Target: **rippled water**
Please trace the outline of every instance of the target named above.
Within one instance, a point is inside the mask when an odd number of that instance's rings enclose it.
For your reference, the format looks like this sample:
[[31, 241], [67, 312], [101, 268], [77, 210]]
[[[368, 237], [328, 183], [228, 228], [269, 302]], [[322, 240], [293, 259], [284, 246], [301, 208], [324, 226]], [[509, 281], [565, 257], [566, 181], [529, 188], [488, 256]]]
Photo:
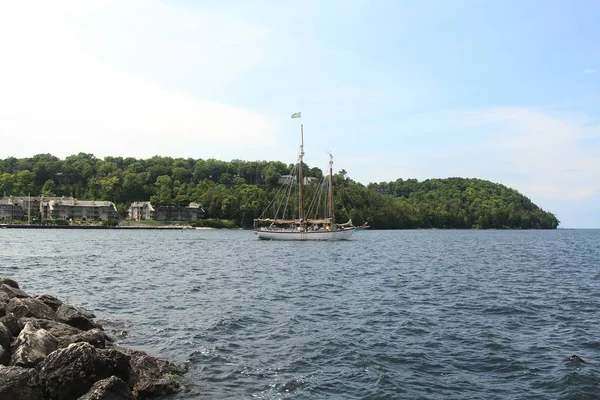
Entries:
[[248, 231], [193, 230], [179, 231], [89, 231], [0, 229], [0, 274], [16, 278], [25, 290], [34, 294], [47, 293], [91, 309], [117, 334], [127, 330], [120, 343], [189, 365], [190, 392], [175, 398], [340, 398], [349, 399], [406, 398], [455, 399], [558, 398], [600, 398], [600, 230], [512, 231], [363, 231], [347, 242], [260, 242]]

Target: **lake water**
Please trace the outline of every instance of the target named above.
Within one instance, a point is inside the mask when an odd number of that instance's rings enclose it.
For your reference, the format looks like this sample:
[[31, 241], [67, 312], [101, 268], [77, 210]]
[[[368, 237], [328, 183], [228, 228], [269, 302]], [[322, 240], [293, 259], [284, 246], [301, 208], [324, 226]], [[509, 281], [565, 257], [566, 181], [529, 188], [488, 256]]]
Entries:
[[362, 231], [346, 242], [259, 242], [250, 231], [201, 230], [165, 231], [0, 229], [0, 274], [14, 278], [31, 294], [47, 293], [94, 311], [105, 327], [119, 337], [121, 343], [189, 366], [189, 392], [173, 397], [179, 399], [209, 398], [417, 399], [600, 398], [600, 230], [512, 231]]

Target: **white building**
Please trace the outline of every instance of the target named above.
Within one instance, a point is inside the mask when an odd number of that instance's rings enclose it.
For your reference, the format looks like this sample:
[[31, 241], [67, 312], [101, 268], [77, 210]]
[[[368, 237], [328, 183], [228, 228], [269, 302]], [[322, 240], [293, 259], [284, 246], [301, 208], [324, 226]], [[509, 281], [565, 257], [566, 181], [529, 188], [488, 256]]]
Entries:
[[152, 219], [155, 212], [155, 210], [150, 202], [144, 201], [146, 202], [135, 202], [130, 205], [128, 212], [129, 219], [136, 220], [147, 220]]
[[71, 198], [63, 198], [65, 199], [51, 200], [47, 202], [47, 219], [56, 220], [100, 220], [105, 221], [114, 217], [118, 214], [114, 203], [109, 201], [82, 201]]

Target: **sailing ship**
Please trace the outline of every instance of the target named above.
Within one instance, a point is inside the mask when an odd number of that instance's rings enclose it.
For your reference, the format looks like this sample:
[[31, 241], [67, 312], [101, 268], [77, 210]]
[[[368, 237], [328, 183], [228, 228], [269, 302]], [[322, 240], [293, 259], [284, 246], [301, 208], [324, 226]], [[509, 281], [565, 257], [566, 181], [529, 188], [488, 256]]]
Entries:
[[[288, 187], [298, 185], [298, 213], [293, 219], [285, 215], [288, 208], [287, 203], [290, 198], [291, 191], [282, 187], [272, 201], [271, 206], [278, 199], [279, 203], [274, 214], [270, 218], [263, 215], [272, 208], [268, 207], [260, 218], [254, 219], [254, 233], [259, 239], [268, 240], [347, 240], [351, 238], [356, 229], [353, 225], [352, 220], [342, 224], [335, 224], [333, 201], [333, 156], [329, 154], [329, 174], [327, 180], [318, 186], [314, 191], [315, 197], [306, 211], [304, 207], [304, 189], [305, 183], [302, 170], [304, 151], [304, 141], [303, 124], [301, 124], [301, 142], [298, 161], [292, 172], [292, 178], [286, 180]], [[326, 215], [318, 215], [318, 204], [316, 200], [322, 192], [326, 193], [328, 198]], [[294, 113], [291, 118], [301, 118], [301, 113]], [[323, 183], [327, 184], [327, 191], [321, 190], [325, 187]], [[293, 173], [297, 170], [297, 175]]]

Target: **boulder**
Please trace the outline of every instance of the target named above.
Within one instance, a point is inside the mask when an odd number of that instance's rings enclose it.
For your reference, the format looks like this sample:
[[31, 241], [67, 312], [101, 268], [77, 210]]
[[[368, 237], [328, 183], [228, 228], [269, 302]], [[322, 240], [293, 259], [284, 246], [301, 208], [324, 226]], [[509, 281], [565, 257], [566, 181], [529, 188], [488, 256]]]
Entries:
[[9, 330], [4, 324], [0, 322], [0, 365], [8, 366], [10, 362], [10, 347], [13, 339], [13, 335]]
[[58, 341], [58, 347], [61, 348], [66, 347], [70, 344], [78, 342], [86, 342], [91, 344], [97, 348], [105, 348], [107, 341], [112, 343], [112, 339], [110, 338], [100, 329], [95, 328], [88, 331], [84, 331], [61, 322], [26, 317], [19, 320], [19, 324], [22, 326], [30, 322], [36, 329], [44, 329], [51, 333]]
[[6, 315], [0, 318], [0, 322], [4, 324], [9, 330], [13, 336], [18, 336], [22, 328], [22, 326], [20, 326], [18, 322], [18, 318], [12, 313], [7, 313]]
[[94, 384], [88, 393], [80, 397], [78, 400], [132, 400], [134, 397], [130, 389], [124, 381], [112, 375], [110, 378], [104, 379], [99, 381]]
[[4, 316], [5, 314], [5, 308], [8, 303], [10, 300], [10, 298], [6, 292], [2, 291], [0, 291], [0, 317]]
[[21, 326], [21, 330], [28, 322], [32, 324], [38, 329], [45, 329], [58, 338], [64, 336], [75, 335], [83, 332], [79, 329], [58, 321], [42, 319], [30, 317], [23, 317], [18, 320], [18, 324]]
[[27, 323], [19, 335], [14, 345], [10, 362], [11, 366], [29, 367], [33, 367], [45, 359], [47, 355], [51, 353], [58, 348], [58, 342], [56, 338], [47, 331], [43, 329], [36, 329], [31, 323]]
[[42, 400], [42, 393], [37, 371], [32, 368], [10, 367], [0, 367], [0, 399], [15, 400]]
[[11, 344], [13, 340], [13, 336], [9, 329], [8, 329], [4, 323], [0, 322], [0, 347], [1, 347], [8, 351], [10, 348]]
[[35, 296], [34, 298], [42, 302], [51, 308], [52, 310], [57, 311], [59, 307], [63, 304], [63, 302], [55, 297], [50, 295], [45, 294], [43, 295]]
[[103, 379], [113, 375], [118, 377], [129, 384], [131, 383], [132, 371], [130, 363], [130, 357], [124, 353], [112, 348], [107, 349], [98, 349], [97, 352], [99, 356], [99, 367], [98, 371], [99, 379]]
[[6, 284], [2, 284], [1, 286], [0, 284], [0, 290], [9, 296], [9, 298], [27, 298], [31, 297], [30, 295], [23, 291], [17, 288], [10, 286]]
[[43, 393], [45, 399], [75, 400], [87, 393], [96, 381], [107, 378], [113, 375], [128, 383], [130, 379], [131, 370], [128, 356], [113, 349], [107, 350], [99, 350], [87, 343], [80, 342], [69, 345], [67, 348], [59, 349], [52, 353], [37, 367], [42, 385]]
[[3, 347], [0, 346], [0, 365], [4, 366], [8, 366], [10, 364], [10, 360], [11, 358], [9, 350], [7, 350]]
[[56, 320], [56, 313], [48, 306], [39, 300], [29, 297], [31, 298], [11, 298], [6, 307], [6, 313], [13, 313], [18, 319], [24, 317], [33, 317], [43, 319]]
[[93, 322], [87, 317], [78, 308], [65, 304], [61, 304], [56, 313], [57, 319], [62, 322], [82, 330], [88, 330], [94, 327]]
[[0, 277], [0, 285], [5, 284], [14, 288], [19, 289], [20, 289], [19, 284], [15, 281], [9, 278], [5, 277]]
[[85, 317], [89, 319], [93, 319], [96, 318], [96, 315], [91, 311], [82, 307], [76, 307], [77, 310]]
[[70, 344], [80, 342], [85, 342], [90, 344], [97, 348], [104, 349], [106, 346], [107, 336], [102, 330], [98, 329], [90, 329], [92, 330], [85, 331], [78, 334], [68, 336], [64, 336], [59, 339], [59, 347], [66, 347]]
[[117, 347], [118, 350], [126, 354], [130, 357], [130, 363], [132, 370], [132, 378], [133, 388], [136, 398], [141, 399], [145, 399], [153, 397], [164, 396], [180, 392], [185, 389], [179, 378], [185, 371], [185, 370], [167, 361], [150, 356], [143, 352], [134, 350]]

